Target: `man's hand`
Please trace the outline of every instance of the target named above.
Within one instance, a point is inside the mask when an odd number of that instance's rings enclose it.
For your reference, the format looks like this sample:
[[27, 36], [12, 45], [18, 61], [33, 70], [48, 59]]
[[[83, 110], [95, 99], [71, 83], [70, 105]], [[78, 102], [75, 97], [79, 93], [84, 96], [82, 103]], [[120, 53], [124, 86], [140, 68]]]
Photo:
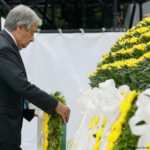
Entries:
[[65, 123], [67, 123], [69, 121], [70, 111], [69, 107], [65, 105], [60, 102], [58, 102], [58, 104], [55, 110], [58, 114], [62, 116], [64, 124]]

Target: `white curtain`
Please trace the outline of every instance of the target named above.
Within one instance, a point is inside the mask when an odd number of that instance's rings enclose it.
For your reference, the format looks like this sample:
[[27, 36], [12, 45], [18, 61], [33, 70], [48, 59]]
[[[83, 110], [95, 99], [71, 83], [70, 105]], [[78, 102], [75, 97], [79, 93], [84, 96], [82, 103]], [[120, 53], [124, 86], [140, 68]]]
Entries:
[[[102, 55], [109, 52], [110, 48], [123, 33], [119, 32], [112, 33], [85, 33], [84, 34], [78, 33], [70, 33], [68, 34], [64, 33], [60, 34], [54, 33], [42, 33], [35, 36], [35, 42], [31, 43], [27, 48], [21, 51], [22, 56], [24, 61], [28, 76], [31, 82], [35, 84], [47, 92], [50, 93], [57, 91], [60, 91], [64, 95], [67, 102], [71, 109], [71, 113], [70, 120], [67, 126], [67, 142], [73, 135], [74, 131], [78, 124], [81, 117], [76, 105], [76, 101], [79, 97], [79, 90], [89, 87], [89, 81], [87, 77], [91, 72], [95, 71], [97, 64], [100, 60]], [[37, 118], [33, 118], [35, 119], [30, 123], [24, 121], [23, 128], [22, 146], [23, 150], [37, 150]]]

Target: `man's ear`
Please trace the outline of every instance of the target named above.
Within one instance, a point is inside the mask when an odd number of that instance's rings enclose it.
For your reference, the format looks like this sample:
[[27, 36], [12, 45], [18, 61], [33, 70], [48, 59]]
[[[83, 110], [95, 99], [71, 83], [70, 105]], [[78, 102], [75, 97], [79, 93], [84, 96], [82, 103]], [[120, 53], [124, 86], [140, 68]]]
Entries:
[[23, 28], [23, 25], [19, 24], [17, 24], [16, 26], [16, 30], [19, 34], [22, 30]]

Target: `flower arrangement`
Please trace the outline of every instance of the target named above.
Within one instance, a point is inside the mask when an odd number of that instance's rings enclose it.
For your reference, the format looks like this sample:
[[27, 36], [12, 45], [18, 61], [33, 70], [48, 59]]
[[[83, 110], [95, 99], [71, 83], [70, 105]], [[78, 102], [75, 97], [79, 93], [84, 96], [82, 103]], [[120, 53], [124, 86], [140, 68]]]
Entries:
[[69, 149], [70, 150], [79, 150], [83, 149], [88, 150], [113, 150], [115, 144], [121, 135], [122, 129], [125, 123], [127, 115], [138, 93], [136, 90], [130, 91], [129, 87], [125, 85], [123, 85], [118, 88], [116, 88], [115, 83], [113, 79], [109, 79], [111, 80], [107, 80], [104, 82], [99, 84], [99, 87], [91, 88], [82, 91], [81, 93], [81, 97], [78, 99], [77, 104], [79, 108], [82, 115], [82, 118], [73, 138], [70, 144]]
[[[60, 150], [62, 142], [62, 134], [63, 134], [62, 130], [62, 126], [63, 122], [61, 116], [59, 116], [55, 111], [52, 116], [48, 115], [50, 114], [44, 113], [43, 118], [43, 135], [44, 133], [43, 138], [43, 150]], [[52, 95], [56, 100], [57, 100], [65, 104], [65, 101], [63, 96], [62, 96], [60, 92], [57, 92]]]
[[135, 91], [131, 91], [133, 92], [130, 92], [122, 102], [121, 105], [120, 111], [120, 115], [117, 121], [115, 121], [115, 122], [112, 126], [111, 131], [108, 137], [108, 143], [106, 149], [107, 150], [113, 150], [115, 146], [116, 141], [118, 140], [121, 135], [123, 126], [126, 120], [127, 115], [135, 98], [137, 96], [137, 92]]
[[[150, 17], [146, 17], [143, 21], [139, 22], [136, 26], [133, 27], [128, 31], [123, 36], [119, 38], [115, 45], [111, 47], [111, 51], [107, 54], [103, 56], [102, 60], [98, 63], [96, 71], [95, 71], [89, 75], [90, 83], [91, 87], [98, 87], [99, 83], [101, 83], [109, 79], [114, 79], [115, 82], [117, 87], [118, 87], [125, 84], [129, 86], [131, 90], [134, 90], [142, 92], [143, 91], [147, 88], [150, 87]], [[133, 102], [126, 116], [124, 125], [121, 128], [121, 133], [120, 135], [112, 146], [114, 150], [119, 150], [136, 149], [137, 142], [138, 140], [138, 136], [134, 136], [131, 132], [128, 122], [131, 117], [132, 117], [136, 110], [136, 106]]]

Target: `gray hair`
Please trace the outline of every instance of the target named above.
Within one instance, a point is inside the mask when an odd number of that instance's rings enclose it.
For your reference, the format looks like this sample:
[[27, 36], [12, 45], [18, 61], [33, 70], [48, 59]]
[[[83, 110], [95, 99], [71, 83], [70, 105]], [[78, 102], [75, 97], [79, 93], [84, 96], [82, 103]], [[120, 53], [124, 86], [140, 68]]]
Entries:
[[4, 27], [9, 30], [11, 30], [9, 31], [15, 30], [17, 24], [18, 25], [22, 25], [26, 28], [29, 29], [34, 22], [37, 23], [38, 26], [41, 26], [42, 25], [42, 21], [41, 20], [34, 11], [30, 8], [24, 5], [19, 5], [15, 7], [8, 13], [8, 14], [5, 21]]

